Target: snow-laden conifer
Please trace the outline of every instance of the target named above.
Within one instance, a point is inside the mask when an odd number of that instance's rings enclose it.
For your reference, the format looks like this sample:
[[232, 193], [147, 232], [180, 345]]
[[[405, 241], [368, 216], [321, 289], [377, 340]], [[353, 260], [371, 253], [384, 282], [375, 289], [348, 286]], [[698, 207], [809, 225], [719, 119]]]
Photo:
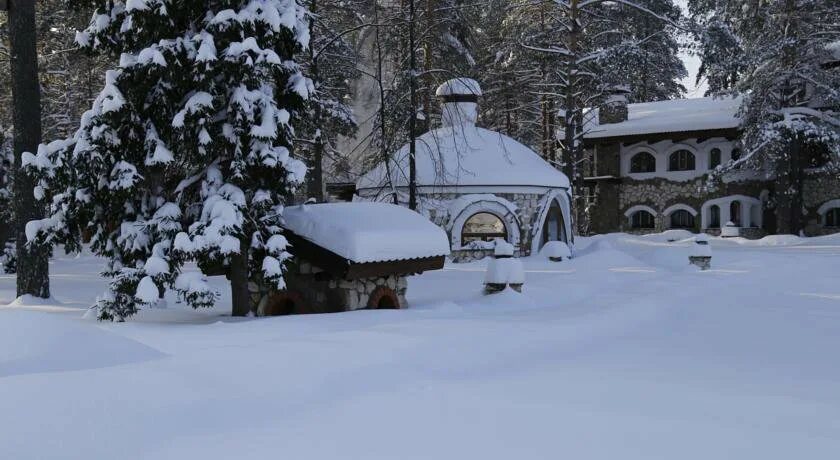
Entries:
[[293, 155], [291, 122], [311, 92], [311, 84], [294, 60], [309, 44], [308, 12], [294, 0], [100, 0], [88, 28], [78, 34], [77, 43], [90, 51], [119, 57], [119, 66], [107, 73], [105, 84], [72, 140], [47, 144], [24, 162], [39, 174], [41, 193], [50, 208], [49, 218], [29, 224], [28, 237], [66, 245], [67, 250], [78, 250], [83, 234], [91, 238], [91, 250], [109, 260], [105, 274], [111, 278], [110, 290], [98, 303], [100, 319], [124, 319], [144, 305], [154, 304], [165, 290], [173, 289], [192, 307], [211, 306], [218, 296], [201, 277], [180, 273], [184, 262], [195, 259], [202, 268], [223, 267], [232, 282], [234, 314], [243, 315], [251, 311], [248, 281], [283, 288], [283, 262], [289, 257], [279, 224], [287, 195], [304, 180], [306, 166]]

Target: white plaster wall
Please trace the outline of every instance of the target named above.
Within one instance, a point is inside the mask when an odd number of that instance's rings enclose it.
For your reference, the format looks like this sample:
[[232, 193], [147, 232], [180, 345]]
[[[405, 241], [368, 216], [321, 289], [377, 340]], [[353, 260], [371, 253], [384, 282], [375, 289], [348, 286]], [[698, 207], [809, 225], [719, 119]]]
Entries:
[[[717, 148], [721, 150], [721, 163], [725, 164], [731, 160], [731, 153], [735, 147], [734, 142], [721, 138], [712, 138], [699, 143], [694, 138], [679, 142], [667, 141], [656, 142], [652, 144], [644, 142], [620, 147], [621, 175], [639, 180], [658, 178], [663, 178], [674, 181], [685, 181], [697, 178], [709, 172], [711, 150]], [[692, 152], [695, 156], [695, 171], [668, 171], [668, 165], [670, 154], [683, 149]], [[636, 154], [642, 152], [648, 152], [656, 158], [656, 171], [652, 173], [630, 173], [631, 158]]]

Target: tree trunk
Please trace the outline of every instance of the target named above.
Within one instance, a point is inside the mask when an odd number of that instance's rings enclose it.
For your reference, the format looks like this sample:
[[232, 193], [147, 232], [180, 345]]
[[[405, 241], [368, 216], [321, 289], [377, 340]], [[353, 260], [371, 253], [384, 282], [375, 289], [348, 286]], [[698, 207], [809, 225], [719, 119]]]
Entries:
[[416, 130], [417, 108], [416, 70], [415, 41], [415, 25], [416, 20], [415, 11], [415, 0], [409, 0], [409, 19], [408, 23], [409, 31], [409, 58], [410, 72], [409, 76], [410, 98], [411, 109], [409, 123], [409, 135], [410, 139], [409, 152], [409, 209], [413, 210], [417, 209], [416, 157]]
[[42, 298], [50, 298], [48, 263], [49, 248], [26, 244], [25, 226], [29, 221], [43, 218], [43, 209], [36, 201], [33, 194], [34, 184], [32, 179], [21, 171], [21, 157], [24, 152], [36, 152], [41, 140], [41, 113], [36, 40], [35, 17], [35, 0], [15, 0], [9, 4], [9, 28], [11, 51], [11, 77], [13, 101], [14, 147], [14, 192], [15, 224], [17, 247], [17, 296], [30, 295]]
[[[308, 194], [310, 198], [314, 198], [318, 202], [325, 202], [326, 194], [323, 170], [323, 158], [324, 146], [323, 135], [321, 130], [322, 124], [322, 113], [320, 104], [316, 101], [314, 107], [312, 122], [316, 128], [314, 143], [311, 161], [311, 168], [307, 182], [308, 188]], [[310, 68], [311, 79], [317, 93], [321, 86], [318, 62], [319, 57], [315, 52], [314, 46], [310, 46], [311, 70]], [[310, 1], [310, 11], [313, 15], [317, 15], [317, 0]], [[310, 34], [314, 43], [314, 18], [310, 24]]]
[[252, 307], [250, 297], [250, 292], [248, 287], [249, 281], [248, 254], [249, 246], [246, 239], [240, 239], [240, 253], [231, 257], [230, 264], [230, 278], [232, 298], [232, 316], [246, 316], [252, 311]]
[[799, 235], [804, 228], [804, 223], [802, 211], [803, 207], [803, 188], [804, 184], [803, 143], [799, 135], [795, 135], [790, 143], [787, 170], [782, 172], [779, 183], [779, 204], [777, 208], [777, 229], [779, 233]]

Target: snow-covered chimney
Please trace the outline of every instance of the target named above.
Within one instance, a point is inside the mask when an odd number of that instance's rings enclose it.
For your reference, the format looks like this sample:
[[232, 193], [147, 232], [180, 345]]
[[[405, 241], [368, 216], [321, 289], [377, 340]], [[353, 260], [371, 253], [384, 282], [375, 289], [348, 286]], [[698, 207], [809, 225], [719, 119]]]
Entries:
[[477, 106], [478, 98], [482, 93], [479, 85], [475, 80], [467, 78], [457, 78], [446, 81], [436, 89], [436, 96], [440, 98], [442, 103], [442, 122], [443, 126], [474, 126], [477, 120]]
[[623, 122], [628, 120], [628, 115], [627, 96], [630, 91], [628, 87], [624, 86], [614, 86], [611, 90], [609, 95], [603, 106], [599, 108], [598, 117], [598, 121], [601, 125], [605, 124], [618, 123]]

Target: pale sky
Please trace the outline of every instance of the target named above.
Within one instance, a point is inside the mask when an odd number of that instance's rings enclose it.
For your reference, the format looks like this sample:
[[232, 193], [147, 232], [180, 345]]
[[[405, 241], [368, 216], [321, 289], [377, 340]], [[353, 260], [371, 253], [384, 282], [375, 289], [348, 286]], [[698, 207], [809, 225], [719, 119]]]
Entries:
[[[699, 86], [695, 84], [695, 80], [700, 64], [699, 58], [695, 56], [691, 56], [682, 52], [681, 57], [688, 72], [688, 77], [681, 82], [688, 89], [686, 97], [691, 98], [703, 97], [707, 87], [703, 81]], [[685, 12], [687, 5], [687, 0], [675, 0], [675, 3], [679, 5]]]

